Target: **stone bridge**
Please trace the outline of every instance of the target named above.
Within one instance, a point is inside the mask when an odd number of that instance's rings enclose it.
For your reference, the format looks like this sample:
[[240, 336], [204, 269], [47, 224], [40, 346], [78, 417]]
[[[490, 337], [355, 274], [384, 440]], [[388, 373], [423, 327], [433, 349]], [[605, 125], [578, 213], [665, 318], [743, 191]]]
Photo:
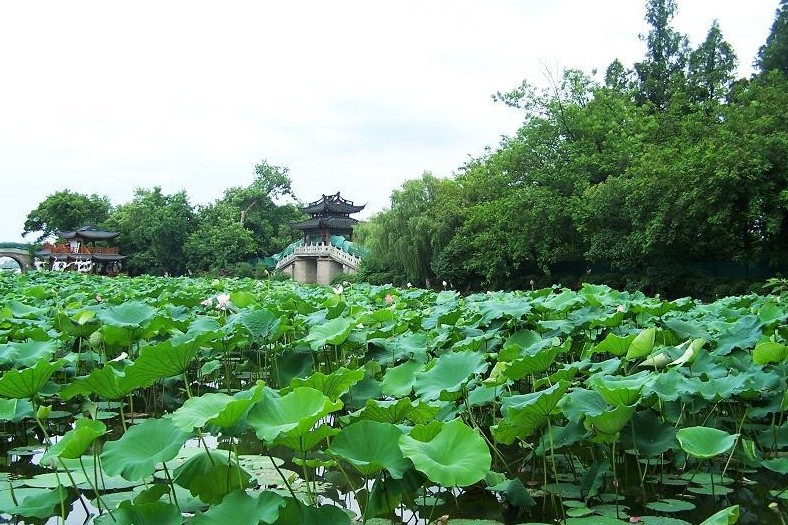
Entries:
[[23, 273], [31, 269], [33, 262], [29, 252], [26, 250], [15, 248], [0, 248], [0, 258], [7, 257], [12, 259], [18, 263]]
[[278, 262], [276, 269], [292, 277], [296, 282], [303, 283], [330, 284], [333, 278], [340, 273], [357, 273], [361, 259], [332, 245], [309, 245], [294, 248], [293, 252]]

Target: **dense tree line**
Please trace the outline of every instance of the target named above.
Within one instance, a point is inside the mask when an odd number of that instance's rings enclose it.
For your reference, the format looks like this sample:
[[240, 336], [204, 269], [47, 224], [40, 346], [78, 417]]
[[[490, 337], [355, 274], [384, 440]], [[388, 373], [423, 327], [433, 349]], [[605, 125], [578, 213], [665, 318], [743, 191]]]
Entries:
[[440, 178], [428, 173], [392, 192], [390, 208], [378, 214], [358, 232], [372, 254], [364, 263], [363, 276], [372, 280], [426, 284], [447, 281], [459, 289], [527, 287], [533, 279], [544, 282], [554, 278], [561, 264], [573, 260], [623, 278], [618, 285], [664, 292], [688, 277], [687, 265], [697, 261], [747, 261], [779, 267], [788, 261], [788, 1], [781, 1], [771, 33], [754, 62], [758, 72], [748, 79], [735, 79], [736, 56], [715, 21], [701, 45], [691, 49], [687, 38], [670, 26], [677, 9], [675, 0], [650, 0], [645, 13], [650, 30], [643, 38], [647, 50], [644, 59], [629, 68], [614, 60], [602, 77], [568, 69], [543, 90], [526, 83], [509, 92], [495, 94], [495, 99], [523, 112], [524, 122], [516, 134], [465, 165], [451, 178]]
[[[255, 166], [253, 182], [248, 186], [228, 188], [219, 200], [204, 206], [192, 206], [185, 190], [169, 195], [163, 193], [160, 187], [136, 189], [132, 201], [113, 207], [108, 199], [94, 194], [89, 196], [65, 190], [50, 195], [28, 214], [23, 234], [38, 233], [37, 243], [61, 231], [71, 231], [85, 225], [92, 225], [120, 233], [115, 242], [121, 253], [129, 255], [124, 267], [130, 274], [177, 275], [188, 273], [207, 273], [249, 274], [256, 270], [249, 263], [282, 250], [299, 235], [288, 223], [302, 219], [302, 214], [296, 205], [287, 168], [279, 167], [263, 161]], [[289, 198], [292, 202], [280, 204], [283, 198]]]

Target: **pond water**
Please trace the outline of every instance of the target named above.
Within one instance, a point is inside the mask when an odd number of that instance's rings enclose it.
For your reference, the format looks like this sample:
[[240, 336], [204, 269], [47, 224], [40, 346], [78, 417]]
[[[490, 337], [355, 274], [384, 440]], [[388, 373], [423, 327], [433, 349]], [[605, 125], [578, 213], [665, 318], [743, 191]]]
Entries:
[[[784, 525], [788, 517], [768, 508], [774, 497], [769, 491], [786, 489], [778, 477], [761, 472], [750, 472], [745, 476], [746, 482], [717, 484], [714, 496], [705, 476], [678, 476], [673, 479], [649, 480], [641, 485], [635, 462], [621, 465], [621, 484], [617, 494], [601, 494], [590, 500], [589, 507], [596, 509], [605, 507], [607, 515], [616, 516], [624, 523], [632, 523], [631, 516], [635, 523], [672, 525], [675, 521], [653, 521], [654, 512], [645, 505], [656, 500], [690, 502], [694, 509], [672, 512], [668, 516], [694, 524], [699, 523], [721, 508], [739, 503], [742, 511], [738, 523], [744, 525]], [[560, 524], [567, 518], [567, 512], [577, 508], [582, 498], [580, 483], [571, 476], [562, 476], [562, 481], [544, 486], [523, 470], [520, 478], [530, 489], [535, 505], [519, 508], [506, 503], [493, 493], [479, 486], [447, 491], [438, 487], [429, 488], [417, 497], [413, 506], [398, 508], [391, 517], [411, 525], [426, 525], [445, 515], [459, 518], [487, 520], [508, 524], [535, 522]], [[38, 464], [44, 449], [36, 439], [26, 439], [18, 434], [3, 433], [0, 442], [0, 453], [5, 460], [0, 467], [2, 480], [28, 479], [49, 471]], [[318, 503], [339, 506], [360, 517], [361, 508], [355, 494], [347, 485], [347, 480], [335, 475], [323, 476], [325, 469], [316, 469], [319, 490]], [[91, 491], [83, 490], [79, 500], [75, 498], [65, 521], [65, 525], [84, 525], [99, 512], [91, 501]], [[236, 450], [241, 457], [259, 457], [262, 449], [260, 443], [253, 434], [246, 434], [236, 441]], [[213, 451], [228, 449], [228, 440], [205, 434], [201, 441], [193, 438], [183, 447], [197, 451], [206, 444]], [[293, 475], [301, 469], [292, 462], [292, 454], [284, 449], [276, 449], [274, 455], [281, 460], [281, 471]], [[0, 523], [42, 523], [52, 525], [64, 522], [55, 517], [43, 522], [10, 521], [11, 517], [6, 515], [0, 518]], [[271, 469], [268, 481], [277, 482], [277, 474]], [[63, 429], [63, 424], [55, 424], [52, 430]], [[120, 431], [120, 420], [113, 422]], [[280, 484], [278, 492], [287, 493]], [[55, 443], [59, 438], [56, 434], [52, 439]]]

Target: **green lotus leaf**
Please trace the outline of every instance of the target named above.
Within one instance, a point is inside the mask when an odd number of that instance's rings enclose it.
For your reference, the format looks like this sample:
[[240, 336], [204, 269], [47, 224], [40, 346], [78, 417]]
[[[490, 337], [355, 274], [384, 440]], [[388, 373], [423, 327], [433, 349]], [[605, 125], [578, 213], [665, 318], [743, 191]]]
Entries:
[[735, 505], [726, 508], [719, 511], [702, 522], [700, 525], [732, 525], [738, 522], [740, 515], [740, 509], [739, 505]]
[[21, 399], [31, 399], [37, 395], [50, 378], [54, 372], [63, 366], [64, 361], [62, 359], [51, 363], [44, 360], [38, 361], [34, 367], [18, 370], [14, 369], [5, 371], [0, 379], [0, 396], [8, 398]]
[[288, 432], [281, 434], [273, 441], [273, 445], [278, 446], [284, 446], [296, 451], [304, 453], [310, 450], [323, 442], [327, 442], [329, 438], [339, 433], [340, 429], [322, 423], [321, 425], [314, 427], [307, 432]]
[[636, 450], [638, 455], [645, 457], [656, 457], [676, 447], [676, 429], [670, 424], [664, 422], [658, 413], [652, 410], [646, 410], [635, 413], [631, 419], [633, 432], [625, 432], [622, 437], [626, 444], [626, 448]]
[[130, 501], [123, 501], [116, 509], [112, 511], [112, 515], [105, 514], [94, 520], [97, 525], [180, 525], [184, 524], [184, 519], [176, 505], [159, 501], [148, 503], [133, 503]]
[[484, 478], [490, 468], [491, 458], [489, 449], [483, 438], [458, 418], [444, 424], [432, 440], [425, 442], [419, 441], [408, 435], [399, 436], [399, 445], [403, 455], [412, 461], [416, 469], [423, 473], [433, 482], [445, 487], [468, 486]]
[[660, 512], [671, 513], [692, 510], [696, 507], [695, 504], [685, 500], [679, 500], [670, 498], [666, 498], [653, 502], [646, 503], [646, 507], [652, 510]]
[[587, 427], [592, 428], [602, 434], [613, 436], [619, 431], [628, 423], [635, 411], [635, 407], [625, 405], [621, 405], [614, 408], [606, 410], [600, 414], [586, 416], [585, 424]]
[[60, 395], [63, 399], [67, 400], [79, 395], [87, 395], [94, 394], [105, 400], [116, 400], [124, 398], [138, 388], [149, 386], [153, 382], [139, 376], [129, 376], [111, 366], [106, 366], [102, 368], [94, 368], [88, 376], [75, 379], [61, 391]]
[[154, 345], [144, 346], [140, 349], [139, 355], [132, 365], [126, 368], [125, 372], [127, 376], [136, 378], [140, 383], [151, 384], [159, 379], [179, 375], [186, 371], [199, 350], [199, 346], [193, 342], [175, 343], [170, 340], [165, 340]]
[[510, 379], [517, 380], [529, 374], [536, 374], [546, 371], [554, 361], [556, 356], [561, 349], [558, 338], [544, 338], [536, 332], [529, 330], [521, 330], [508, 338], [498, 356], [498, 360], [511, 363], [503, 372]]
[[447, 353], [434, 360], [434, 365], [429, 370], [415, 373], [416, 379], [414, 385], [415, 392], [420, 398], [426, 401], [436, 400], [440, 398], [442, 392], [458, 393], [474, 375], [482, 374], [487, 370], [488, 366], [481, 352], [467, 351]]
[[340, 409], [343, 405], [341, 401], [333, 402], [321, 392], [312, 388], [300, 387], [281, 397], [266, 395], [248, 412], [247, 421], [262, 441], [271, 442], [282, 434], [301, 436], [309, 432], [315, 423], [328, 414]]
[[147, 304], [137, 301], [128, 301], [121, 304], [107, 307], [98, 311], [97, 317], [106, 325], [122, 328], [138, 328], [142, 327], [151, 321], [156, 314], [156, 309]]
[[124, 435], [118, 440], [105, 443], [101, 458], [105, 472], [111, 475], [120, 475], [125, 479], [132, 481], [139, 480], [152, 474], [155, 470], [156, 465], [173, 459], [178, 453], [183, 444], [189, 439], [190, 435], [182, 431], [169, 419], [149, 419], [128, 429]]
[[424, 364], [414, 360], [409, 360], [399, 365], [387, 368], [381, 384], [381, 390], [383, 394], [394, 397], [404, 397], [409, 395], [413, 388], [415, 381], [415, 373], [424, 368]]
[[8, 364], [19, 368], [32, 367], [41, 360], [49, 361], [60, 346], [60, 341], [50, 339], [46, 341], [38, 341], [18, 342], [14, 341], [0, 345], [0, 364]]
[[309, 343], [311, 349], [316, 350], [326, 345], [340, 345], [347, 339], [351, 332], [354, 323], [353, 319], [346, 317], [338, 317], [314, 326], [312, 326], [304, 340]]
[[211, 506], [209, 510], [203, 513], [197, 513], [192, 520], [193, 525], [257, 525], [261, 522], [268, 524], [274, 523], [278, 518], [280, 510], [285, 504], [285, 499], [272, 491], [265, 491], [256, 496], [250, 496], [243, 491], [237, 490], [227, 495], [220, 504]]
[[67, 490], [63, 486], [58, 484], [51, 490], [42, 491], [38, 489], [23, 497], [17, 496], [18, 506], [12, 500], [9, 505], [4, 505], [0, 508], [0, 512], [11, 515], [19, 515], [29, 518], [37, 518], [43, 520], [55, 515], [59, 515], [61, 509], [61, 505], [64, 504], [69, 507]]
[[392, 365], [396, 362], [405, 359], [411, 359], [422, 363], [426, 363], [428, 359], [427, 350], [429, 343], [426, 332], [407, 332], [393, 337], [379, 338], [373, 338], [368, 341], [370, 345], [374, 345], [380, 347], [381, 351], [373, 356], [374, 360], [383, 365]]
[[403, 432], [393, 424], [367, 420], [363, 420], [347, 426], [340, 431], [331, 442], [330, 453], [343, 459], [350, 463], [362, 474], [367, 477], [372, 477], [385, 468], [395, 478], [401, 478], [411, 463], [405, 459], [398, 445], [398, 440]]
[[711, 458], [729, 451], [735, 444], [738, 438], [738, 434], [731, 435], [724, 431], [714, 428], [699, 426], [682, 428], [677, 431], [676, 436], [682, 449], [688, 454], [696, 458], [705, 459]]
[[406, 397], [395, 400], [382, 400], [368, 399], [364, 408], [350, 416], [352, 421], [367, 420], [396, 424], [400, 424], [409, 421], [414, 424], [424, 424], [433, 420], [441, 408], [419, 401], [412, 401]]
[[769, 341], [767, 342], [762, 342], [757, 344], [753, 351], [752, 357], [755, 364], [764, 365], [770, 363], [778, 363], [784, 361], [788, 355], [788, 346], [775, 342]]
[[687, 363], [692, 364], [697, 356], [699, 351], [706, 344], [706, 340], [702, 338], [696, 338], [690, 342], [684, 343], [688, 346], [681, 356], [669, 363], [669, 366], [681, 366]]
[[762, 461], [762, 466], [772, 471], [783, 475], [788, 474], [788, 458], [785, 457], [775, 458]]
[[656, 333], [656, 327], [651, 327], [643, 330], [637, 335], [628, 348], [626, 355], [626, 359], [635, 359], [643, 357], [649, 354], [652, 350], [654, 346]]
[[524, 438], [530, 435], [537, 429], [546, 424], [550, 415], [566, 392], [569, 383], [564, 380], [544, 390], [527, 394], [511, 396], [503, 399], [501, 411], [504, 417], [499, 423], [491, 428], [494, 437], [501, 443], [510, 444], [517, 438]]
[[298, 378], [294, 378], [290, 384], [290, 388], [306, 387], [310, 387], [322, 392], [326, 396], [333, 401], [337, 401], [340, 397], [349, 391], [351, 387], [363, 379], [365, 374], [363, 369], [356, 369], [352, 370], [342, 367], [327, 375], [321, 372], [316, 372], [304, 379]]
[[216, 504], [221, 503], [225, 496], [236, 490], [242, 490], [248, 487], [252, 478], [250, 474], [240, 467], [237, 463], [229, 461], [226, 455], [211, 451], [193, 456], [173, 471], [173, 482], [182, 487], [188, 489], [193, 496], [197, 496], [203, 503]]
[[622, 520], [607, 516], [593, 515], [595, 516], [577, 517], [570, 517], [565, 520], [565, 525], [621, 525], [627, 522], [622, 521]]
[[251, 389], [239, 392], [232, 396], [222, 393], [208, 393], [201, 396], [188, 399], [172, 415], [172, 420], [181, 430], [189, 432], [196, 428], [201, 428], [208, 424], [212, 424], [224, 428], [229, 428], [235, 425], [244, 417], [251, 406], [261, 399], [265, 383], [259, 382]]
[[333, 505], [325, 505], [318, 507], [307, 505], [290, 497], [284, 497], [285, 505], [279, 509], [279, 515], [272, 525], [351, 525], [350, 515], [338, 507]]
[[28, 399], [0, 399], [0, 421], [19, 422], [25, 418], [33, 416], [33, 405]]
[[50, 460], [55, 458], [72, 459], [76, 459], [82, 456], [88, 448], [97, 438], [106, 434], [107, 427], [103, 422], [89, 419], [80, 419], [75, 422], [74, 428], [65, 433], [61, 439], [47, 450], [41, 458], [40, 463], [46, 466]]
[[234, 320], [236, 322], [243, 326], [246, 331], [257, 341], [277, 339], [278, 334], [278, 330], [283, 321], [281, 317], [266, 308], [252, 310], [246, 309], [240, 312]]
[[636, 404], [641, 398], [641, 391], [650, 381], [654, 377], [650, 371], [642, 371], [638, 373], [630, 376], [594, 375], [588, 380], [587, 384], [600, 394], [606, 402], [614, 406], [619, 406], [623, 405], [632, 406]]
[[606, 337], [604, 340], [594, 346], [590, 351], [590, 353], [604, 353], [606, 352], [616, 356], [622, 356], [627, 353], [628, 350], [636, 336], [636, 334], [632, 334], [624, 336], [619, 336], [611, 332]]

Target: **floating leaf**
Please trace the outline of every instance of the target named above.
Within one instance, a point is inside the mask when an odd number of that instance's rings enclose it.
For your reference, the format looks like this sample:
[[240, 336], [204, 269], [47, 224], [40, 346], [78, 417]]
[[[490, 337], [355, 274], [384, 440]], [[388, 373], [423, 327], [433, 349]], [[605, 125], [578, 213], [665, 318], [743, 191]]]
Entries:
[[4, 505], [0, 510], [4, 513], [12, 515], [19, 515], [30, 518], [46, 519], [54, 515], [58, 515], [60, 512], [61, 505], [65, 504], [68, 508], [68, 492], [63, 486], [58, 484], [51, 490], [43, 491], [37, 490], [31, 494], [24, 497], [17, 496], [19, 504]]
[[680, 500], [669, 498], [665, 498], [654, 502], [650, 502], [646, 504], [646, 507], [655, 511], [669, 513], [679, 512], [691, 510], [695, 508], [695, 504], [685, 500]]

